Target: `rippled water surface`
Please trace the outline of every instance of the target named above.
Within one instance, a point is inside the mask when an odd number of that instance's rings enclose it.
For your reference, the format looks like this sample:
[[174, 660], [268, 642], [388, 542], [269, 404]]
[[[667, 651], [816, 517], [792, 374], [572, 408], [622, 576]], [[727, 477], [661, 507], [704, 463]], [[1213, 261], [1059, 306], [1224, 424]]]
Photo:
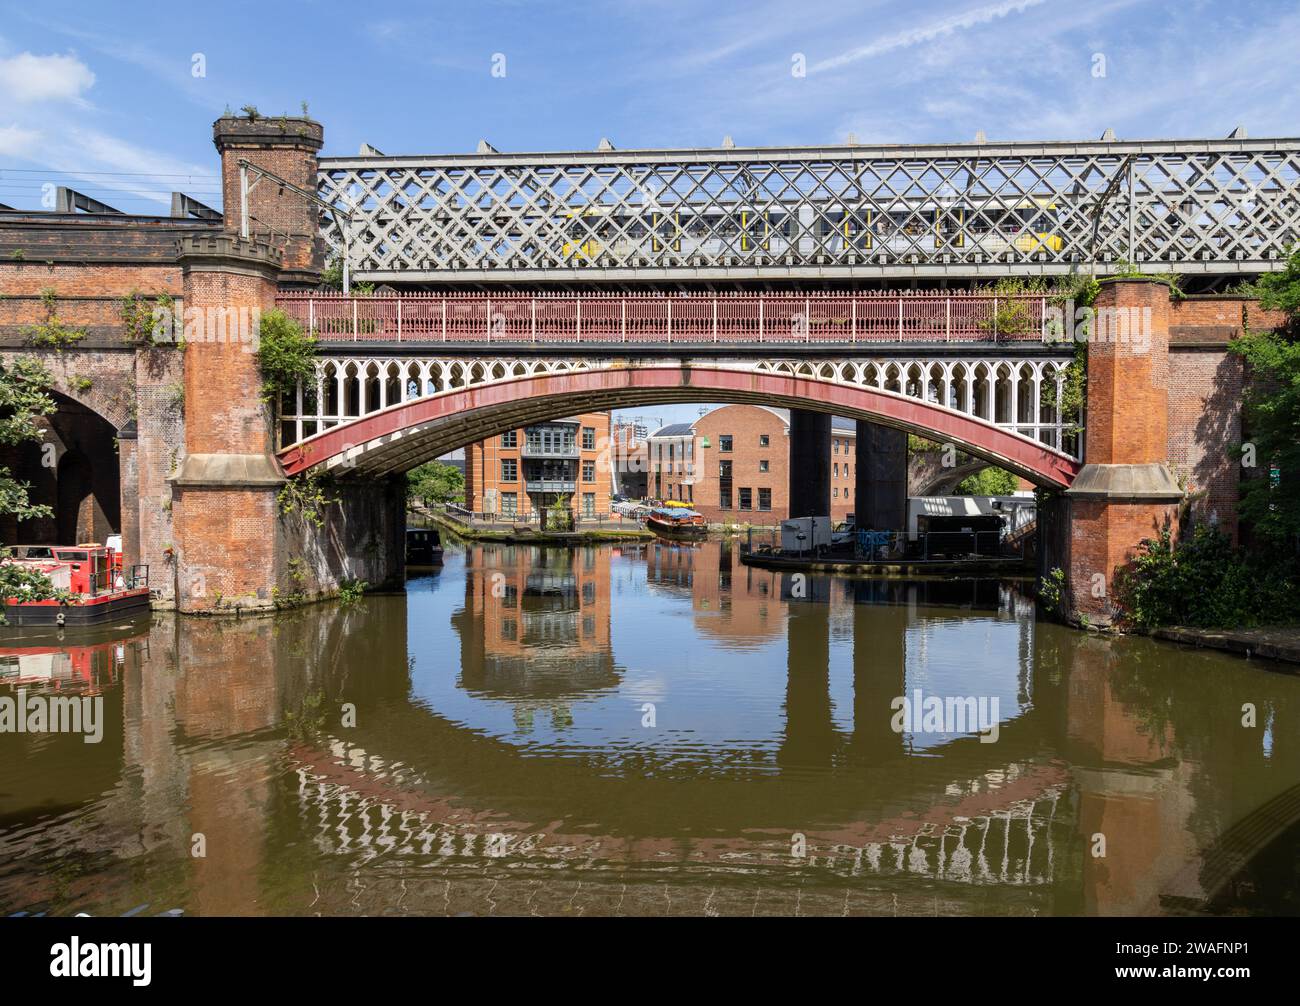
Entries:
[[[443, 569], [410, 579], [408, 593], [238, 623], [161, 617], [81, 643], [34, 639], [5, 647], [0, 692], [100, 696], [107, 726], [98, 745], [74, 735], [0, 734], [0, 912], [436, 914], [1148, 914], [1174, 911], [1296, 913], [1300, 767], [1300, 679], [1263, 663], [1137, 639], [1102, 640], [1039, 621], [1015, 583], [807, 580], [742, 566], [730, 542], [565, 549], [491, 545], [450, 548]], [[971, 698], [996, 714], [996, 733], [981, 737], [957, 723], [897, 723], [896, 697]]]

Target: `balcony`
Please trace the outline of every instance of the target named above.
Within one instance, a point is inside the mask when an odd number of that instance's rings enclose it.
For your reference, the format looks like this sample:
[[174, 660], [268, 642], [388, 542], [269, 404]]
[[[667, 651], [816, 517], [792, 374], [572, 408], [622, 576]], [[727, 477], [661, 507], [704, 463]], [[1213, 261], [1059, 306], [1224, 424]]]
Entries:
[[525, 458], [544, 459], [548, 458], [559, 459], [578, 459], [580, 455], [580, 450], [576, 440], [567, 444], [558, 444], [552, 441], [548, 443], [530, 442], [526, 439], [521, 447], [521, 456]]
[[526, 493], [576, 493], [577, 484], [575, 479], [564, 480], [544, 479], [528, 479], [525, 483]]

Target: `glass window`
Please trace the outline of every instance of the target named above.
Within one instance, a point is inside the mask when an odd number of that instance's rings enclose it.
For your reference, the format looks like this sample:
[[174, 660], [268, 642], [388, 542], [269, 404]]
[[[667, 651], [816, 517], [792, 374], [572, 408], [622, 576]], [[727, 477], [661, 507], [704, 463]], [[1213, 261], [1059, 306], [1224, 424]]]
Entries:
[[733, 437], [730, 435], [719, 435], [719, 450], [723, 452], [732, 452], [733, 448]]
[[839, 453], [840, 443], [839, 439], [835, 438], [832, 442], [833, 446], [833, 453], [837, 454]]
[[596, 433], [595, 428], [589, 427], [583, 427], [582, 432], [582, 446], [584, 450], [594, 450], [596, 446]]
[[501, 467], [502, 471], [501, 478], [503, 482], [513, 482], [517, 481], [518, 475], [517, 469], [518, 463], [517, 459], [513, 458], [503, 458], [501, 461]]
[[517, 431], [512, 430], [503, 434], [501, 438], [501, 446], [505, 448], [513, 448], [517, 447]]
[[833, 477], [838, 479], [839, 475], [839, 467], [838, 463], [833, 463]]
[[584, 460], [582, 463], [582, 481], [588, 483], [594, 483], [596, 480], [596, 465], [594, 460]]
[[739, 488], [739, 510], [744, 511], [752, 510], [752, 490], [749, 488]]
[[730, 488], [724, 488], [720, 490], [719, 499], [719, 508], [725, 510], [731, 509], [732, 503], [732, 494]]
[[769, 471], [769, 460], [759, 460], [759, 471], [765, 473]]
[[584, 516], [593, 517], [596, 511], [595, 502], [595, 493], [583, 493], [583, 512]]
[[772, 508], [771, 493], [771, 488], [760, 488], [758, 491], [758, 509], [761, 511], [770, 511]]
[[769, 435], [765, 434], [760, 434], [759, 439], [759, 446], [764, 447], [770, 446], [770, 439]]
[[518, 497], [517, 493], [511, 492], [507, 493], [502, 493], [502, 514], [513, 516], [517, 514], [517, 501]]

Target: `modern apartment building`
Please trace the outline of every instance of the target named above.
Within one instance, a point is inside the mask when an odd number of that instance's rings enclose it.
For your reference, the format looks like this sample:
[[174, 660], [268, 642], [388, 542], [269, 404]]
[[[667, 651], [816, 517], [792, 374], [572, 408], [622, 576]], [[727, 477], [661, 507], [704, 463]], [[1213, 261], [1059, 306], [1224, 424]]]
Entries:
[[532, 521], [559, 502], [578, 517], [590, 517], [609, 513], [611, 482], [608, 459], [611, 429], [609, 412], [584, 414], [512, 430], [499, 436], [470, 445], [465, 451], [466, 506], [470, 511]]
[[[755, 524], [775, 524], [789, 516], [789, 416], [786, 410], [750, 405], [728, 405], [712, 410], [694, 422], [667, 425], [649, 436], [647, 493], [653, 498], [688, 502], [711, 522], [745, 522]], [[837, 522], [853, 515], [856, 471], [856, 423], [837, 418], [832, 421], [831, 452], [831, 515]]]

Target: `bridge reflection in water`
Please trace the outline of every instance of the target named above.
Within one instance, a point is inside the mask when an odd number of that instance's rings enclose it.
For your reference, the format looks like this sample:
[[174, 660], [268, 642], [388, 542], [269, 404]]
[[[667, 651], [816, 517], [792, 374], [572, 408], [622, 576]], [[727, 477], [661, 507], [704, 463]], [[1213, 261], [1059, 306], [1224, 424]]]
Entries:
[[[1139, 914], [1204, 903], [1221, 883], [1201, 862], [1223, 833], [1300, 779], [1300, 681], [1242, 661], [1135, 640], [1096, 640], [1039, 622], [1014, 585], [986, 582], [797, 581], [740, 565], [727, 542], [559, 550], [477, 545], [451, 552], [441, 574], [411, 581], [409, 593], [241, 624], [160, 619], [115, 655], [118, 680], [102, 679], [112, 719], [101, 745], [0, 736], [0, 908], [113, 914], [141, 906], [198, 913], [1072, 913]], [[999, 739], [891, 730], [892, 699], [920, 688], [925, 694], [999, 697]], [[1241, 702], [1256, 702], [1261, 729], [1240, 727]], [[339, 724], [341, 703], [356, 705], [356, 726]], [[205, 836], [205, 856], [192, 856], [195, 833]], [[1106, 857], [1092, 856], [1096, 835], [1105, 836]]]

